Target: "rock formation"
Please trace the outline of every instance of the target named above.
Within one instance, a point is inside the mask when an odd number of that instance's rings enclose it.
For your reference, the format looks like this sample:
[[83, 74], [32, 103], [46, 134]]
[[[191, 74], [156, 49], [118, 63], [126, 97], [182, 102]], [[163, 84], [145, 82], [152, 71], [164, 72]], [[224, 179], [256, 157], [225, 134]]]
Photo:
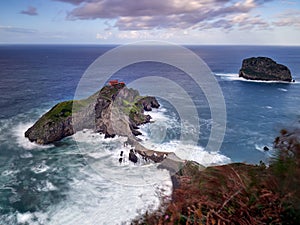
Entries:
[[253, 80], [275, 81], [280, 81], [293, 82], [290, 70], [286, 66], [279, 64], [278, 64], [273, 60], [269, 58], [265, 57], [251, 57], [253, 58], [248, 58], [243, 60], [242, 65], [242, 67], [239, 72], [239, 77], [242, 77], [246, 79]]
[[105, 86], [98, 92], [86, 99], [80, 100], [73, 100], [60, 103], [56, 105], [39, 119], [34, 125], [25, 132], [25, 136], [31, 141], [40, 144], [48, 144], [60, 140], [65, 137], [72, 135], [77, 131], [85, 129], [92, 129], [97, 132], [105, 134], [106, 138], [116, 136], [114, 135], [126, 136], [133, 139], [135, 135], [141, 134], [138, 130], [138, 125], [150, 122], [151, 117], [144, 114], [144, 110], [148, 111], [154, 108], [158, 108], [159, 104], [154, 97], [144, 97], [140, 96], [138, 91], [128, 88], [122, 83], [112, 86]]
[[72, 109], [72, 101], [68, 101], [66, 102], [60, 103], [54, 106], [50, 111], [45, 114], [30, 128], [25, 132], [25, 137], [27, 137], [30, 141], [35, 142], [39, 144], [48, 144], [62, 139], [63, 138], [75, 134], [72, 125], [72, 119], [71, 115]]
[[138, 162], [138, 158], [134, 152], [133, 149], [131, 149], [129, 155], [129, 160], [134, 163], [137, 163]]
[[[138, 91], [133, 89], [127, 88], [124, 83], [116, 83], [118, 84], [104, 86], [102, 89], [86, 99], [80, 100], [73, 100], [59, 103], [45, 114], [31, 127], [25, 132], [25, 136], [31, 141], [40, 144], [46, 144], [53, 143], [84, 129], [91, 129], [99, 133], [105, 134], [105, 138], [112, 138], [117, 135], [127, 137], [127, 141], [124, 144], [132, 146], [137, 154], [141, 155], [146, 160], [151, 160], [154, 162], [161, 162], [166, 159], [170, 152], [161, 152], [144, 147], [135, 136], [141, 134], [138, 130], [140, 125], [150, 122], [151, 117], [143, 112], [149, 111], [160, 106], [155, 97], [147, 96], [146, 97], [140, 96]], [[136, 162], [138, 159], [131, 154], [131, 161]], [[176, 163], [181, 160], [177, 159]], [[170, 158], [171, 161], [175, 159]]]

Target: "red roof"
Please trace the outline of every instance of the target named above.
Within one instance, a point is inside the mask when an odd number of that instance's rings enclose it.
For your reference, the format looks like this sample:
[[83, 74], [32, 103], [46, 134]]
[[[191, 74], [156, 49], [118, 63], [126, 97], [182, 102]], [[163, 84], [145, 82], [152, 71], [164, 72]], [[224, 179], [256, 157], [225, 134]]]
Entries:
[[112, 80], [110, 82], [109, 80], [109, 84], [112, 86], [115, 85], [119, 83], [118, 80]]
[[117, 80], [110, 80], [109, 83], [109, 85], [113, 86], [118, 84], [125, 85], [125, 82], [120, 82]]

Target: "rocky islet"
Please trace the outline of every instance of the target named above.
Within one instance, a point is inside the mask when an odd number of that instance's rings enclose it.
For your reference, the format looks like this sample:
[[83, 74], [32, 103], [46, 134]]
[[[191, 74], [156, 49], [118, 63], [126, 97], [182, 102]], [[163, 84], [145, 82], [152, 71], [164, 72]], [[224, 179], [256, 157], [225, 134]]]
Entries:
[[275, 81], [293, 82], [294, 81], [292, 77], [290, 69], [286, 66], [281, 64], [279, 64], [272, 59], [267, 57], [253, 57], [245, 59], [244, 59], [242, 63], [242, 66], [239, 72], [239, 77], [242, 77], [249, 80]]

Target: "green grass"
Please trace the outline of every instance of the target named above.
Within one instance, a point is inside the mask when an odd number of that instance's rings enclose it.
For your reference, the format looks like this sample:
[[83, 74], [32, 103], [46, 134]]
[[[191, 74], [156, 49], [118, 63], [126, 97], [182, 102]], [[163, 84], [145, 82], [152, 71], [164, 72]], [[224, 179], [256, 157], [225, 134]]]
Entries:
[[57, 122], [70, 116], [72, 116], [72, 113], [77, 112], [85, 108], [94, 101], [97, 97], [99, 93], [100, 92], [96, 92], [96, 93], [85, 99], [79, 100], [70, 100], [58, 103], [50, 110], [39, 119], [36, 124], [38, 126], [42, 126], [47, 123], [52, 122]]

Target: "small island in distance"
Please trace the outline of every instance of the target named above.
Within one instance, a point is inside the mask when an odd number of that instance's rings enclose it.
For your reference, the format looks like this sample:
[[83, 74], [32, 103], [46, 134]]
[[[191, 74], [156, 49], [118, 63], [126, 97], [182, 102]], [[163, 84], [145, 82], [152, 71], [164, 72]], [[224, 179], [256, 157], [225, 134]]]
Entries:
[[242, 77], [249, 80], [275, 81], [294, 82], [295, 82], [292, 77], [291, 73], [288, 67], [284, 65], [276, 63], [275, 61], [270, 58], [266, 57], [252, 57], [250, 58], [244, 59], [242, 63], [242, 66], [239, 72], [239, 77]]

